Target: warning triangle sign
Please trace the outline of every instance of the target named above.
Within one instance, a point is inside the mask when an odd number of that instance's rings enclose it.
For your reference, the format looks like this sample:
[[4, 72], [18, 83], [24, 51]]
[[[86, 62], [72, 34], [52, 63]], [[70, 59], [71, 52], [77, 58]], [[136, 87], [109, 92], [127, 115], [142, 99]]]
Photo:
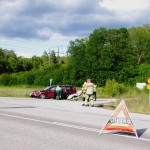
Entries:
[[138, 137], [137, 134], [136, 130], [135, 130], [131, 119], [129, 115], [129, 113], [124, 100], [122, 100], [118, 106], [109, 120], [103, 128], [100, 133], [100, 135], [103, 131], [112, 132], [110, 131], [115, 132], [121, 132], [132, 133], [136, 135], [136, 137]]

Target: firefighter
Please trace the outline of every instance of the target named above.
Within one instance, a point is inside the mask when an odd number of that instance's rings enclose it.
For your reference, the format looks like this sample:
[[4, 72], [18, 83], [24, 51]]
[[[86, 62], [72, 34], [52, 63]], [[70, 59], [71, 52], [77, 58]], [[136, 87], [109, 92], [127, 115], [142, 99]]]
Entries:
[[84, 84], [82, 86], [82, 100], [85, 101], [86, 93], [86, 82], [84, 82]]
[[86, 88], [86, 96], [84, 105], [87, 106], [89, 106], [89, 102], [91, 106], [94, 107], [94, 91], [96, 87], [91, 81], [91, 79], [87, 79], [87, 82], [85, 88], [86, 86], [85, 90]]
[[94, 92], [93, 93], [94, 97], [94, 101], [96, 101], [97, 96], [96, 95], [96, 89], [97, 85], [94, 85]]

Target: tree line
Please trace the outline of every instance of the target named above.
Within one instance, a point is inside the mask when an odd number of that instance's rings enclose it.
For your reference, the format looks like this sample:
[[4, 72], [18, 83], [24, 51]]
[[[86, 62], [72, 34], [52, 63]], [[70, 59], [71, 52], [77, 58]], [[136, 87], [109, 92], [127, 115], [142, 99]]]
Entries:
[[67, 53], [69, 55], [65, 57], [56, 56], [53, 50], [50, 55], [45, 51], [41, 57], [35, 56], [31, 58], [17, 57], [13, 50], [0, 49], [0, 85], [16, 85], [20, 84], [33, 85], [38, 85], [45, 86], [49, 85], [49, 79], [53, 79], [53, 84], [73, 84], [80, 87], [87, 78], [91, 78], [96, 85], [100, 86], [104, 86], [107, 80], [115, 80], [119, 83], [122, 83], [126, 85], [135, 85], [136, 82], [145, 82], [146, 78], [150, 75], [150, 25], [148, 24], [138, 27], [125, 28], [113, 29], [107, 29], [103, 27], [96, 29], [87, 37], [80, 39], [75, 40], [70, 42]]

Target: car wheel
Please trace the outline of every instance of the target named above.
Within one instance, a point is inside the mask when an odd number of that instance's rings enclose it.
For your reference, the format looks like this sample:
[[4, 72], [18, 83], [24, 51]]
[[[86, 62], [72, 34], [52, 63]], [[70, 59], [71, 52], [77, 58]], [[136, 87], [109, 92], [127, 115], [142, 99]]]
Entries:
[[45, 99], [47, 97], [43, 94], [41, 94], [40, 97], [41, 99]]

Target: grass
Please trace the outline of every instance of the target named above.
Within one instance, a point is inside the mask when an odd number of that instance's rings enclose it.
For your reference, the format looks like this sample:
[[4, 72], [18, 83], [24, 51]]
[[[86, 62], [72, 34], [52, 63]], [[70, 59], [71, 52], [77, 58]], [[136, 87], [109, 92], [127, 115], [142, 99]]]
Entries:
[[[139, 113], [150, 114], [150, 109], [149, 98], [149, 94], [147, 89], [140, 90], [136, 89], [129, 89], [125, 94], [119, 97], [121, 99], [119, 100], [124, 99], [129, 110], [131, 112]], [[118, 99], [118, 101], [117, 104], [119, 101]]]
[[[129, 112], [140, 113], [146, 114], [150, 114], [149, 96], [148, 90], [147, 89], [141, 90], [143, 91], [136, 89], [132, 88], [128, 88], [126, 92], [124, 94], [113, 97], [117, 99], [116, 103], [111, 106], [104, 106], [104, 108], [111, 109], [113, 109], [113, 111], [122, 99], [126, 102], [127, 107], [129, 111]], [[29, 97], [29, 93], [33, 91], [33, 90], [42, 89], [45, 87], [37, 86], [12, 86], [10, 87], [0, 86], [0, 96], [3, 97]], [[97, 88], [97, 97], [100, 98], [112, 98], [111, 96], [102, 92], [104, 90], [101, 88]], [[76, 88], [79, 90], [81, 90], [81, 88]]]
[[103, 88], [97, 88], [97, 97], [100, 98], [113, 98], [117, 99], [116, 103], [113, 103], [109, 105], [103, 106], [103, 107], [107, 109], [111, 109], [114, 110], [118, 105], [122, 99], [124, 100], [129, 111], [130, 112], [146, 114], [150, 114], [150, 110], [149, 97], [149, 92], [146, 88], [142, 90], [140, 90], [136, 88], [131, 87], [127, 87], [125, 92], [123, 94], [117, 95], [114, 97], [113, 97], [110, 95], [105, 93]]
[[34, 90], [39, 89], [43, 89], [43, 87], [39, 87], [25, 86], [15, 86], [7, 87], [9, 86], [6, 87], [4, 86], [0, 86], [0, 96], [3, 97], [29, 97], [29, 93], [33, 91]]
[[149, 94], [147, 89], [140, 90], [135, 88], [128, 88], [126, 92], [124, 94], [116, 96], [117, 101], [116, 102], [114, 105], [115, 107], [116, 108], [122, 99], [124, 100], [129, 111], [130, 112], [139, 113], [146, 114], [150, 114], [150, 109], [149, 98]]

